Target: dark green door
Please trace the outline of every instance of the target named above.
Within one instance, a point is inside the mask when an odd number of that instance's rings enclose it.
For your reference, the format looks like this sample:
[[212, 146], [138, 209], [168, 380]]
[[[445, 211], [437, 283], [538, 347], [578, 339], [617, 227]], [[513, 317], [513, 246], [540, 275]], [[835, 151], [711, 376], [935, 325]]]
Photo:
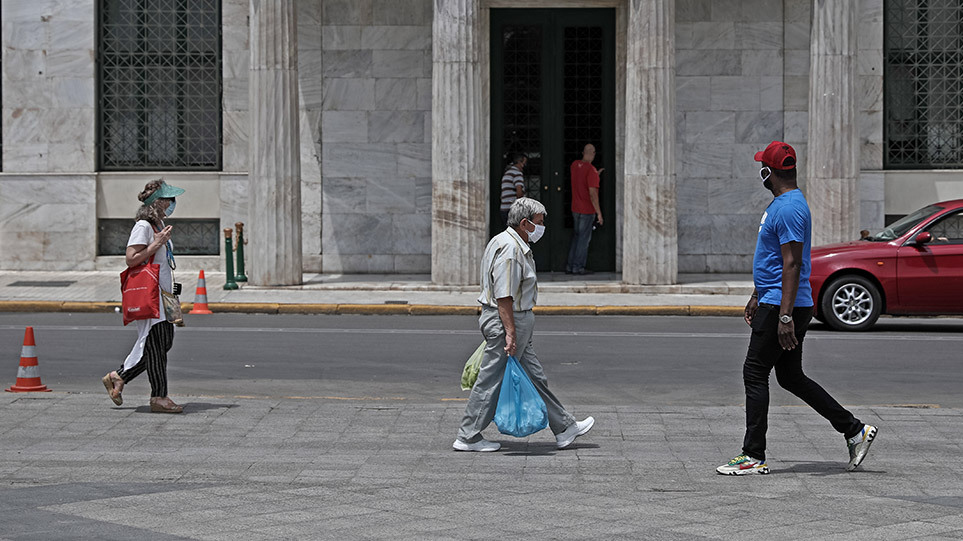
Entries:
[[604, 169], [599, 194], [605, 225], [593, 232], [587, 268], [597, 271], [614, 271], [615, 267], [615, 105], [615, 9], [491, 9], [491, 129], [491, 234], [501, 231], [500, 202], [500, 181], [513, 153], [522, 152], [529, 156], [525, 171], [527, 196], [540, 199], [548, 211], [545, 237], [533, 246], [539, 271], [564, 271], [572, 232], [570, 164], [581, 157], [584, 145], [591, 142], [597, 150], [594, 166]]

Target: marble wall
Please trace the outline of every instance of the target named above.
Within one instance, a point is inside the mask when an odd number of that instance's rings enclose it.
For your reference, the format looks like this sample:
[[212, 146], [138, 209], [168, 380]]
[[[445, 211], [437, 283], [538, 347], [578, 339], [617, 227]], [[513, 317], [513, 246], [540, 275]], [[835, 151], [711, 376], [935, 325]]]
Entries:
[[323, 268], [326, 272], [425, 273], [430, 271], [431, 235], [431, 141], [432, 0], [324, 0], [322, 14], [322, 45], [323, 87], [321, 95], [322, 213]]
[[859, 100], [857, 114], [859, 127], [860, 161], [860, 176], [859, 183], [861, 228], [873, 231], [883, 228], [886, 204], [883, 168], [883, 20], [883, 0], [860, 0], [857, 42], [857, 95]]
[[[679, 272], [746, 272], [750, 269], [759, 219], [772, 195], [761, 187], [753, 154], [775, 139], [793, 144], [799, 156], [799, 181], [805, 190], [806, 176], [812, 0], [679, 0], [676, 5], [676, 95], [679, 253]], [[883, 199], [881, 90], [882, 86], [882, 0], [861, 0], [859, 68], [862, 222], [870, 229], [882, 224]]]
[[[298, 0], [302, 226], [305, 271], [345, 272], [428, 273], [431, 266], [431, 216], [432, 0]], [[801, 177], [805, 183], [811, 0], [676, 0], [676, 159], [680, 272], [746, 272], [750, 267], [758, 218], [770, 197], [759, 185], [753, 153], [774, 138], [790, 142], [800, 151]], [[98, 176], [95, 155], [95, 0], [46, 0], [42, 2], [1, 2], [3, 58], [2, 81], [3, 171], [0, 184], [0, 268], [55, 268], [58, 264], [43, 254], [64, 253], [74, 260], [95, 261]], [[223, 172], [219, 173], [219, 199], [208, 206], [228, 228], [236, 221], [248, 221], [248, 138], [249, 0], [222, 0], [223, 42]], [[861, 218], [864, 228], [881, 227], [886, 199], [882, 164], [882, 0], [860, 0], [858, 72]], [[60, 219], [38, 219], [48, 211], [79, 220], [71, 233], [60, 229]], [[38, 242], [46, 251], [25, 249]]]
[[[431, 0], [300, 0], [297, 6], [301, 144], [302, 241], [305, 271], [395, 273], [430, 272], [431, 159]], [[247, 135], [249, 128], [247, 93], [249, 54], [247, 18], [249, 0], [224, 0], [224, 171], [247, 172]], [[222, 182], [222, 205], [238, 212], [247, 205], [247, 191], [243, 183]]]
[[65, 172], [92, 171], [95, 159], [94, 144], [94, 0], [53, 0], [44, 2], [0, 2], [0, 17], [2, 21], [3, 78], [2, 111], [3, 157], [2, 164], [5, 171], [30, 172]]
[[[236, 221], [248, 222], [248, 191], [246, 174], [248, 170], [248, 135], [250, 128], [248, 89], [250, 58], [249, 0], [222, 0], [222, 75], [223, 169], [230, 174], [228, 178], [222, 178], [221, 195], [222, 222], [229, 228]], [[321, 250], [321, 110], [323, 102], [322, 0], [298, 0], [297, 5], [298, 31], [298, 73], [299, 79], [302, 230], [302, 253], [304, 270], [310, 272], [322, 271]], [[232, 218], [224, 218], [223, 213], [231, 214]]]
[[[676, 97], [679, 272], [744, 272], [750, 269], [759, 219], [772, 196], [762, 188], [753, 154], [771, 141], [785, 137], [784, 84], [793, 84], [791, 80], [784, 81], [784, 37], [787, 27], [782, 3], [763, 0], [679, 1], [676, 6]], [[799, 101], [805, 104], [806, 86], [802, 85], [803, 98]]]
[[2, 24], [2, 167], [4, 172], [0, 177], [0, 268], [63, 270], [93, 269], [95, 259], [96, 209], [94, 128], [94, 0], [52, 0], [44, 2], [1, 2], [0, 9]]
[[94, 270], [96, 257], [96, 180], [94, 174], [62, 174], [58, 173], [26, 174], [6, 173], [0, 180], [0, 268], [24, 270]]

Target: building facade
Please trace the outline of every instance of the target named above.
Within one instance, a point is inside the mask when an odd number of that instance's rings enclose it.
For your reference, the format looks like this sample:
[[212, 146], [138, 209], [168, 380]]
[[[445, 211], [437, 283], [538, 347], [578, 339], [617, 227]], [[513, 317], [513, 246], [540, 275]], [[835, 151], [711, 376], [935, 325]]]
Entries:
[[511, 152], [528, 153], [527, 192], [549, 208], [546, 236], [535, 248], [540, 271], [562, 271], [570, 235], [568, 168], [586, 142], [597, 146], [605, 224], [594, 235], [589, 269], [619, 272], [628, 284], [673, 283], [678, 273], [741, 273], [750, 270], [758, 221], [771, 196], [761, 188], [753, 153], [775, 139], [790, 142], [799, 152], [801, 182], [814, 209], [818, 240], [848, 240], [936, 200], [963, 197], [963, 118], [960, 100], [963, 7], [953, 1], [863, 0], [302, 0], [50, 0], [42, 2], [1, 1], [2, 56], [2, 171], [0, 175], [0, 269], [81, 270], [118, 268], [139, 192], [148, 180], [161, 176], [189, 191], [177, 205], [175, 242], [185, 268], [222, 268], [223, 229], [247, 223], [249, 268], [298, 267], [293, 275], [266, 274], [263, 283], [297, 283], [301, 273], [429, 273], [436, 284], [477, 284], [481, 250], [497, 226], [498, 182]]

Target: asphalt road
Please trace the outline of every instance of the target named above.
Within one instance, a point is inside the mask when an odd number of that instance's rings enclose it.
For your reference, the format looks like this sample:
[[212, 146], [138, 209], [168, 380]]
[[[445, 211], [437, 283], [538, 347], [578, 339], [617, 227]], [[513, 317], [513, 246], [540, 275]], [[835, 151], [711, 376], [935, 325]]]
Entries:
[[[481, 340], [474, 317], [394, 316], [321, 316], [216, 314], [211, 316], [188, 316], [188, 327], [177, 330], [169, 366], [171, 396], [217, 396], [361, 398], [428, 403], [467, 397], [458, 387], [462, 365]], [[598, 317], [539, 316], [534, 343], [553, 390], [565, 404], [728, 406], [744, 403], [740, 369], [748, 341], [748, 327], [740, 319], [713, 317]], [[922, 404], [963, 408], [963, 319], [884, 319], [869, 333], [837, 333], [814, 322], [805, 344], [804, 368], [843, 404], [860, 406]], [[123, 327], [117, 314], [7, 314], [0, 314], [0, 383], [5, 388], [14, 382], [25, 325], [34, 326], [43, 383], [55, 391], [104, 393], [99, 377], [120, 365], [136, 337], [133, 327]], [[149, 389], [146, 374], [126, 387], [125, 398], [147, 397]], [[802, 404], [782, 389], [773, 389], [772, 400], [775, 405]]]

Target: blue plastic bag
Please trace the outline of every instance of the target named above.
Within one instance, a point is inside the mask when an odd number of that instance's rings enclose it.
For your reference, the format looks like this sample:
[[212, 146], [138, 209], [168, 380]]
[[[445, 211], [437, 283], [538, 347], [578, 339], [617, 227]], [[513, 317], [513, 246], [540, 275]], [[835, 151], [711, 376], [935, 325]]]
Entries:
[[509, 355], [502, 382], [495, 415], [493, 420], [501, 433], [517, 437], [525, 437], [548, 427], [547, 407], [528, 376], [515, 357]]

